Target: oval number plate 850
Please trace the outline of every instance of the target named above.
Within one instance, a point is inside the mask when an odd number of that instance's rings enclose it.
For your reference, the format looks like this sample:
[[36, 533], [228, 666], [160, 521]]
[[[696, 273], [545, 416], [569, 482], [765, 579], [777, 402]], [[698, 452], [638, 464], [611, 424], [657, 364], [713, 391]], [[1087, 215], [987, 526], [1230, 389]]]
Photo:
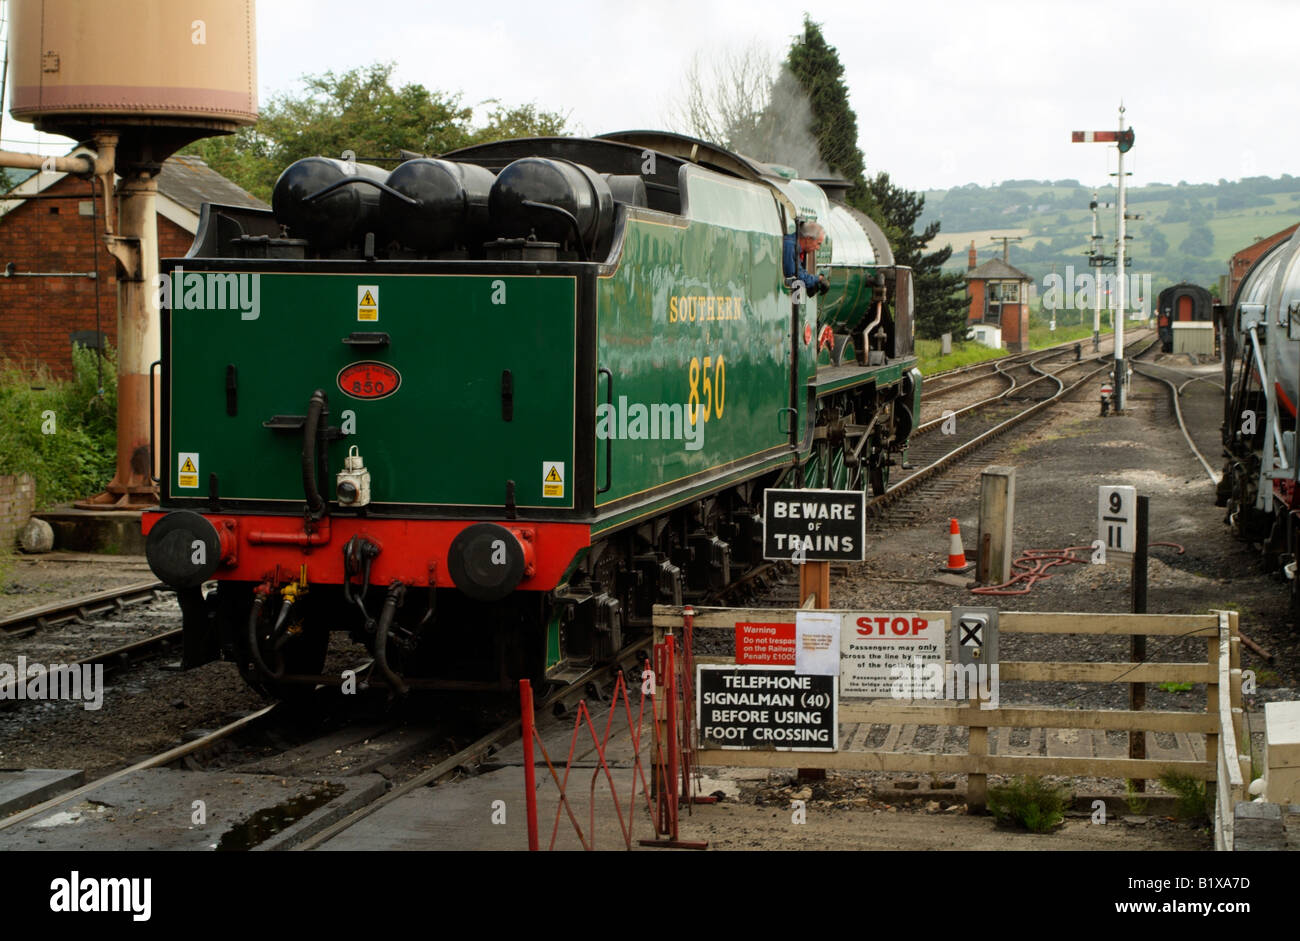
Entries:
[[350, 364], [342, 369], [338, 374], [337, 383], [341, 391], [352, 397], [362, 399], [379, 399], [393, 394], [401, 384], [401, 374], [388, 364], [372, 361], [363, 361]]

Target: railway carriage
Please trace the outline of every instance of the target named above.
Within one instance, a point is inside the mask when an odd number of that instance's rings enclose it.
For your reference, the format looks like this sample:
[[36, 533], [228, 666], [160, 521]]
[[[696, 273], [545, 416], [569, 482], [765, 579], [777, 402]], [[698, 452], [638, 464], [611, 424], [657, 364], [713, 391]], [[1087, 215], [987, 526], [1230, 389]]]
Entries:
[[[347, 631], [375, 659], [375, 681], [401, 692], [413, 687], [501, 689], [522, 677], [560, 681], [609, 656], [649, 623], [651, 605], [706, 597], [761, 561], [761, 490], [779, 485], [883, 490], [919, 413], [920, 375], [914, 358], [910, 271], [895, 264], [880, 229], [809, 180], [689, 138], [656, 132], [629, 132], [588, 139], [528, 139], [481, 145], [434, 159], [412, 158], [391, 171], [317, 157], [297, 162], [281, 175], [270, 212], [206, 206], [189, 255], [164, 262], [157, 293], [162, 315], [159, 511], [145, 514], [149, 564], [182, 600], [186, 666], [224, 656], [268, 695], [286, 695], [333, 679], [320, 675], [331, 631]], [[806, 265], [826, 275], [830, 290], [815, 298], [782, 271], [782, 241], [805, 218], [822, 222], [828, 242]]]
[[1181, 282], [1166, 288], [1159, 293], [1156, 304], [1158, 333], [1163, 353], [1174, 353], [1174, 324], [1198, 321], [1211, 321], [1214, 301], [1211, 294], [1204, 287], [1186, 282]]

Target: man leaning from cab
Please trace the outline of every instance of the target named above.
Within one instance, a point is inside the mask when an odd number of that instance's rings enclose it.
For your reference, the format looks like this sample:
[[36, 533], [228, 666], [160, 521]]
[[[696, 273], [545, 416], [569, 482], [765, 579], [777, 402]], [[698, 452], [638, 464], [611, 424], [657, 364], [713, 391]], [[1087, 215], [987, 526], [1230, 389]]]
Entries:
[[796, 277], [803, 282], [810, 297], [825, 292], [830, 288], [825, 276], [811, 274], [806, 270], [802, 262], [803, 256], [817, 251], [824, 241], [825, 233], [822, 225], [811, 221], [803, 221], [798, 224], [797, 234], [788, 234], [784, 236], [783, 271], [786, 278]]

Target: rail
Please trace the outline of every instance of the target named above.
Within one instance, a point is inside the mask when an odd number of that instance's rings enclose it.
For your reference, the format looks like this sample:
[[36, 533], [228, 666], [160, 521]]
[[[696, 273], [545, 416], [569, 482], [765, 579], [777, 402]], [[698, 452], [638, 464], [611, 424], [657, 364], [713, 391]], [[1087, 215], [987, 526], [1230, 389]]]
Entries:
[[[867, 503], [868, 513], [877, 514], [887, 506], [917, 487], [921, 483], [950, 466], [962, 457], [980, 448], [995, 438], [1066, 397], [1096, 375], [1109, 369], [1109, 365], [1104, 365], [1087, 372], [1071, 385], [1066, 386], [1058, 376], [1048, 374], [1042, 378], [1054, 378], [1061, 386], [1055, 394], [1042, 400], [947, 453], [930, 464], [918, 470]], [[1158, 340], [1154, 340], [1135, 355], [1141, 355], [1149, 350]]]

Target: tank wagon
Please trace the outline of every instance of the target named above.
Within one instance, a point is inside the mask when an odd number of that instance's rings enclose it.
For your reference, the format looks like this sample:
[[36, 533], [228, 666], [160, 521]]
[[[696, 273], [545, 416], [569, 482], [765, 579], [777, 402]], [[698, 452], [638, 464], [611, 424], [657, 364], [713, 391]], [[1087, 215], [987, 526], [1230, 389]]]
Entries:
[[1300, 594], [1297, 590], [1296, 569], [1300, 543], [1300, 499], [1296, 486], [1300, 457], [1296, 444], [1297, 404], [1300, 400], [1300, 239], [1293, 237], [1272, 247], [1255, 262], [1240, 284], [1222, 323], [1225, 400], [1223, 439], [1226, 462], [1217, 495], [1218, 505], [1228, 507], [1226, 520], [1242, 538], [1260, 547], [1268, 566], [1282, 572], [1290, 584], [1293, 611], [1300, 617]]
[[[910, 270], [894, 264], [879, 228], [808, 180], [690, 138], [644, 130], [597, 137], [512, 140], [404, 162], [391, 171], [317, 156], [294, 163], [278, 179], [270, 212], [207, 205], [187, 257], [164, 261], [157, 294], [161, 310], [160, 509], [144, 515], [149, 564], [182, 601], [186, 666], [224, 656], [267, 695], [284, 696], [319, 682], [330, 633], [344, 631], [373, 655], [376, 681], [402, 693], [411, 688], [502, 689], [522, 677], [558, 681], [603, 660], [649, 626], [651, 605], [701, 598], [761, 562], [761, 491], [775, 485], [883, 490], [912, 430], [921, 392], [914, 356]], [[802, 220], [820, 220], [829, 238], [806, 267], [826, 275], [830, 290], [815, 297], [784, 276], [782, 240]]]

